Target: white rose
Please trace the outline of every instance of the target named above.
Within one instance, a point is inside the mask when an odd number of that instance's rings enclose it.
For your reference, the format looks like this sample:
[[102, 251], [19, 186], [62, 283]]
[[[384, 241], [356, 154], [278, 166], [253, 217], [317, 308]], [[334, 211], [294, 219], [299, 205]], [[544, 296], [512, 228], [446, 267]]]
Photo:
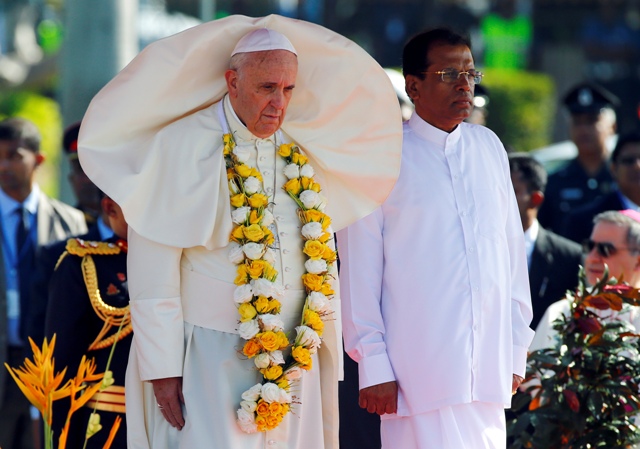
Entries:
[[231, 216], [232, 214], [232, 221], [237, 224], [243, 224], [247, 219], [250, 213], [251, 209], [251, 208], [246, 206], [242, 206], [232, 211]]
[[307, 209], [311, 209], [315, 207], [319, 202], [319, 197], [318, 193], [312, 190], [304, 190], [299, 196], [300, 200]]
[[274, 383], [268, 382], [262, 385], [261, 396], [263, 400], [269, 403], [276, 402], [278, 401], [281, 395], [280, 392], [281, 389]]
[[252, 260], [256, 260], [261, 258], [263, 254], [265, 249], [265, 245], [253, 242], [245, 243], [242, 248], [245, 254], [248, 258]]
[[240, 405], [242, 410], [246, 411], [248, 413], [254, 413], [257, 407], [257, 403], [253, 401], [241, 401]]
[[237, 410], [238, 424], [241, 430], [246, 433], [256, 433], [258, 429], [255, 420], [255, 415], [252, 411], [251, 414], [242, 408]]
[[263, 213], [262, 224], [261, 222], [262, 225], [267, 227], [271, 225], [274, 221], [274, 218], [271, 212], [265, 209]]
[[264, 278], [260, 278], [252, 281], [251, 282], [255, 296], [261, 296], [272, 297], [276, 299], [282, 299], [284, 292], [282, 286], [276, 284]]
[[282, 351], [278, 350], [268, 353], [268, 354], [273, 365], [280, 365], [284, 364], [284, 359]]
[[306, 224], [302, 227], [301, 232], [304, 237], [308, 239], [316, 239], [320, 237], [324, 232], [321, 223], [317, 222], [311, 222]]
[[308, 300], [308, 306], [310, 310], [315, 311], [321, 314], [326, 312], [330, 310], [331, 308], [330, 302], [326, 296], [320, 292], [314, 292], [309, 293]]
[[280, 395], [278, 399], [278, 402], [283, 403], [291, 403], [292, 401], [291, 395], [287, 391], [283, 389], [279, 389]]
[[254, 362], [255, 366], [259, 369], [263, 369], [269, 367], [271, 361], [268, 353], [261, 353], [254, 358]]
[[311, 178], [313, 177], [315, 173], [313, 167], [309, 164], [307, 163], [300, 168], [300, 176]]
[[283, 322], [278, 316], [271, 314], [262, 314], [259, 318], [262, 324], [262, 329], [265, 331], [272, 331], [277, 332], [283, 330], [284, 326]]
[[235, 288], [234, 293], [234, 299], [235, 303], [240, 304], [248, 302], [253, 298], [253, 292], [252, 288], [250, 284], [245, 284]]
[[316, 260], [308, 259], [305, 263], [305, 267], [308, 272], [313, 274], [317, 274], [324, 273], [327, 269], [327, 264], [325, 260], [321, 259]]
[[242, 322], [239, 326], [238, 331], [240, 336], [245, 340], [249, 340], [255, 336], [260, 330], [259, 324], [257, 319], [253, 319], [245, 322]]
[[250, 154], [250, 149], [246, 147], [241, 148], [237, 146], [233, 149], [233, 153], [237, 158], [239, 162], [244, 163], [248, 161], [250, 157], [251, 153]]
[[243, 247], [233, 241], [230, 245], [228, 253], [228, 259], [234, 264], [239, 264], [244, 261], [245, 256], [242, 248]]
[[250, 401], [257, 402], [260, 397], [262, 388], [262, 384], [256, 384], [242, 394], [242, 399], [246, 401]]
[[338, 273], [337, 267], [335, 262], [330, 264], [329, 265], [328, 270], [328, 274], [332, 275], [335, 277], [337, 277]]
[[263, 258], [264, 260], [273, 266], [275, 263], [275, 254], [274, 250], [270, 248], [266, 248]]
[[311, 352], [314, 353], [321, 344], [321, 340], [316, 331], [307, 326], [299, 326], [295, 328], [297, 333], [297, 341]]
[[302, 370], [298, 365], [287, 370], [284, 374], [286, 379], [290, 381], [299, 380], [302, 376]]
[[262, 183], [255, 177], [251, 176], [244, 181], [244, 188], [246, 193], [250, 195], [260, 191], [262, 187]]
[[327, 197], [322, 194], [323, 193], [318, 193], [319, 200], [316, 208], [321, 211], [324, 211], [327, 205], [328, 201]]
[[300, 177], [300, 169], [298, 165], [296, 164], [288, 164], [284, 169], [284, 174], [288, 179], [292, 179]]

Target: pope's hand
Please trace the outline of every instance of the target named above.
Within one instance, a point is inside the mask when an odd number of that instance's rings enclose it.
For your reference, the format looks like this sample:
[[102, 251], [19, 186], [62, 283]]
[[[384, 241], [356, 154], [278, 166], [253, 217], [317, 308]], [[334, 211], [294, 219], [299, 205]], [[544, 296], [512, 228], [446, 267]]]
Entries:
[[181, 431], [184, 425], [184, 420], [181, 406], [184, 402], [184, 398], [182, 392], [182, 377], [174, 377], [168, 378], [151, 380], [158, 407], [166, 420], [174, 427]]
[[368, 412], [372, 413], [376, 413], [380, 415], [386, 414], [396, 413], [397, 409], [397, 405], [398, 389], [396, 380], [361, 389], [359, 396], [359, 404], [361, 408], [367, 409]]

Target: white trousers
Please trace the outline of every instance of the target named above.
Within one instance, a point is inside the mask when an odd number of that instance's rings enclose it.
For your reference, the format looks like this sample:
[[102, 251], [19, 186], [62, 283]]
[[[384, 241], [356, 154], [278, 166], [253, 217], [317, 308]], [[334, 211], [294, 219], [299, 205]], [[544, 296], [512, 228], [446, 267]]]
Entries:
[[506, 449], [506, 432], [504, 408], [501, 404], [474, 402], [445, 407], [429, 412], [413, 416], [403, 417], [393, 416], [382, 420], [381, 425], [382, 449]]

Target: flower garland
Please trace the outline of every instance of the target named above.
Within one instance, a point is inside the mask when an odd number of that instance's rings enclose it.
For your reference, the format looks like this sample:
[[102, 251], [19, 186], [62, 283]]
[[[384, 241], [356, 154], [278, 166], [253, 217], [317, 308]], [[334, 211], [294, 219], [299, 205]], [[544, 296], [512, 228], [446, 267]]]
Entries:
[[[284, 322], [278, 317], [284, 292], [276, 282], [278, 274], [274, 267], [275, 253], [272, 247], [275, 240], [269, 227], [273, 222], [273, 216], [267, 208], [269, 200], [263, 189], [263, 179], [260, 172], [246, 164], [250, 156], [249, 150], [237, 148], [231, 134], [222, 135], [234, 226], [230, 238], [232, 243], [228, 258], [237, 266], [236, 288], [233, 299], [237, 305], [240, 318], [239, 334], [246, 342], [241, 350], [244, 355], [253, 360], [264, 380], [244, 392], [237, 414], [239, 427], [247, 434], [275, 429], [289, 411], [292, 400], [291, 383], [301, 377], [303, 371], [312, 369], [312, 356], [319, 349], [325, 320], [332, 313], [330, 301], [333, 295], [331, 280], [337, 254], [327, 243], [332, 237], [330, 217], [323, 212], [326, 205], [320, 186], [313, 178], [314, 171], [296, 144], [281, 144], [277, 151], [287, 164], [283, 173], [288, 180], [282, 187], [299, 206], [298, 215], [302, 224], [301, 231], [304, 242], [303, 252], [308, 258], [302, 279], [307, 295], [302, 312], [300, 326], [295, 327], [296, 337], [292, 344], [284, 331]], [[285, 362], [283, 351], [290, 347], [292, 352]]]

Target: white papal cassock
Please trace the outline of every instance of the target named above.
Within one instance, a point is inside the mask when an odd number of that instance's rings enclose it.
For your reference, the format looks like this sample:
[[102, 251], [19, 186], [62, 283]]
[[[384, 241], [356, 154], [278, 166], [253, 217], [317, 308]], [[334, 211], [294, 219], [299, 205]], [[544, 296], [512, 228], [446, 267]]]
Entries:
[[[288, 37], [299, 55], [296, 85], [277, 144], [294, 141], [299, 145], [313, 167], [328, 203], [327, 210], [336, 231], [376, 209], [390, 192], [399, 173], [402, 132], [399, 104], [386, 73], [365, 51], [347, 39], [317, 25], [272, 15], [262, 18], [235, 16], [210, 22], [149, 45], [93, 99], [82, 123], [79, 139], [79, 159], [89, 178], [121, 206], [130, 227], [129, 276], [134, 339], [127, 381], [127, 408], [130, 449], [223, 449], [238, 448], [337, 449], [337, 381], [340, 374], [339, 313], [325, 324], [324, 342], [314, 361], [314, 368], [292, 392], [296, 400], [282, 425], [272, 432], [250, 435], [239, 432], [235, 419], [241, 393], [258, 382], [253, 362], [238, 355], [243, 342], [237, 334], [239, 316], [233, 301], [235, 266], [227, 260], [227, 247], [232, 226], [230, 200], [223, 154], [223, 126], [216, 110], [226, 92], [225, 75], [231, 53], [240, 38], [255, 29], [270, 28]], [[300, 279], [304, 263], [298, 218], [293, 200], [283, 192], [283, 162], [276, 154], [275, 138], [257, 139], [238, 121], [228, 103], [224, 113], [237, 144], [252, 149], [251, 165], [259, 168], [274, 206], [278, 278], [286, 290], [282, 315], [289, 330], [298, 322], [304, 296]], [[148, 379], [183, 376], [185, 427], [179, 432], [170, 428], [158, 412]]]
[[[417, 423], [417, 428], [431, 425], [442, 432], [430, 437], [424, 432], [414, 448], [490, 448], [505, 446], [503, 408], [510, 406], [512, 374], [524, 376], [527, 351], [534, 332], [528, 327], [532, 316], [522, 228], [511, 182], [506, 152], [496, 135], [485, 127], [462, 123], [450, 134], [435, 128], [414, 114], [405, 125], [401, 174], [390, 196], [375, 212], [338, 233], [342, 288], [344, 341], [346, 350], [359, 364], [360, 389], [396, 379], [399, 385], [398, 414], [382, 416], [384, 448], [393, 448], [399, 419]], [[454, 410], [464, 404], [493, 403], [493, 413], [481, 412], [476, 413], [493, 437], [471, 439], [465, 431], [465, 418], [456, 418]]]

